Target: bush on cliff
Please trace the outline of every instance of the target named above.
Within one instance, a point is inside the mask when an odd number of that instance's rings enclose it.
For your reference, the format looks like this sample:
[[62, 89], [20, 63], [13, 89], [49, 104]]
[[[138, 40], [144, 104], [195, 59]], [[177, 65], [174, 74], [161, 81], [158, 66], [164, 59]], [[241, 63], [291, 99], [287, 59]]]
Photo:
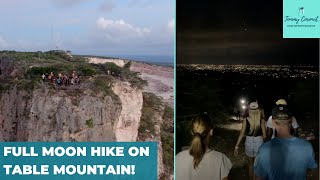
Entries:
[[155, 95], [151, 93], [143, 93], [143, 101], [142, 114], [140, 120], [139, 132], [143, 137], [143, 134], [148, 133], [152, 134], [150, 135], [155, 135], [155, 126], [154, 117], [157, 111], [158, 112], [160, 110], [162, 103], [160, 98]]

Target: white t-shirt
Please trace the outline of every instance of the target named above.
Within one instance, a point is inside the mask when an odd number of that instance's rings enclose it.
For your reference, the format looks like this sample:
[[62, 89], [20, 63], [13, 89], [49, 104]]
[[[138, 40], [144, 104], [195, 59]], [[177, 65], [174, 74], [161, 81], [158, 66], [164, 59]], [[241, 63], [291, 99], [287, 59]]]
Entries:
[[205, 153], [197, 168], [195, 169], [194, 170], [193, 163], [193, 158], [194, 157], [189, 154], [189, 150], [185, 150], [177, 154], [176, 159], [176, 180], [221, 180], [226, 177], [228, 176], [229, 172], [232, 167], [232, 163], [231, 162], [225, 154], [212, 150], [209, 151]]
[[[272, 124], [272, 117], [271, 115], [268, 119], [268, 120], [266, 124], [266, 125], [268, 128], [272, 128], [273, 129], [272, 140], [274, 138], [275, 134], [275, 129]], [[295, 117], [292, 117], [292, 126], [294, 129], [299, 127], [299, 126], [297, 122]]]

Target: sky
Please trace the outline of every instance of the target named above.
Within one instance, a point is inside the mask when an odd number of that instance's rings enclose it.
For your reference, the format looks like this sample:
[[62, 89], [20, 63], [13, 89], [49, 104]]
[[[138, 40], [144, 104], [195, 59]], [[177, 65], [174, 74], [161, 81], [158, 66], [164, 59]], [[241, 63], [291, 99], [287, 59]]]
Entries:
[[319, 64], [319, 39], [283, 39], [282, 36], [282, 8], [282, 1], [274, 1], [232, 0], [219, 1], [211, 0], [202, 0], [200, 4], [190, 0], [177, 0], [177, 14], [176, 18], [177, 24], [177, 63], [183, 64], [194, 63], [217, 64], [290, 64], [294, 65], [299, 64]]
[[175, 26], [174, 15], [175, 9], [173, 0], [84, 0], [30, 0], [26, 1], [16, 0], [0, 0], [0, 50], [33, 51], [45, 51], [54, 49], [65, 50], [70, 50], [75, 54], [98, 55], [110, 56], [115, 55], [119, 56], [123, 55], [144, 56], [173, 56], [174, 52], [174, 30]]

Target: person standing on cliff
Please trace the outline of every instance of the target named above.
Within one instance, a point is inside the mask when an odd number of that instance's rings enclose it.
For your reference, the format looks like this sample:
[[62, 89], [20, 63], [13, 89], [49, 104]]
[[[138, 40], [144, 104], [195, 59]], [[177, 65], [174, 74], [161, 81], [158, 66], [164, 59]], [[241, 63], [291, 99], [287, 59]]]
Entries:
[[72, 74], [72, 78], [75, 78], [76, 76], [76, 71], [73, 71]]

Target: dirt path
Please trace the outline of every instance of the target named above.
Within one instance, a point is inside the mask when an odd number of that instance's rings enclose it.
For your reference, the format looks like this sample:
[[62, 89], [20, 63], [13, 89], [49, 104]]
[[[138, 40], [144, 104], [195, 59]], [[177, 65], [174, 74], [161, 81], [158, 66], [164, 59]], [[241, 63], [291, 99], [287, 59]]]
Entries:
[[239, 147], [239, 152], [238, 156], [235, 156], [233, 152], [235, 144], [239, 134], [239, 131], [241, 127], [241, 122], [237, 121], [230, 120], [225, 124], [220, 124], [215, 128], [213, 140], [213, 147], [214, 149], [223, 153], [230, 159], [233, 164], [232, 170], [231, 171], [229, 175], [229, 179], [232, 180], [245, 180], [248, 178], [247, 175], [247, 171], [246, 166], [247, 158], [244, 151], [244, 137]]

